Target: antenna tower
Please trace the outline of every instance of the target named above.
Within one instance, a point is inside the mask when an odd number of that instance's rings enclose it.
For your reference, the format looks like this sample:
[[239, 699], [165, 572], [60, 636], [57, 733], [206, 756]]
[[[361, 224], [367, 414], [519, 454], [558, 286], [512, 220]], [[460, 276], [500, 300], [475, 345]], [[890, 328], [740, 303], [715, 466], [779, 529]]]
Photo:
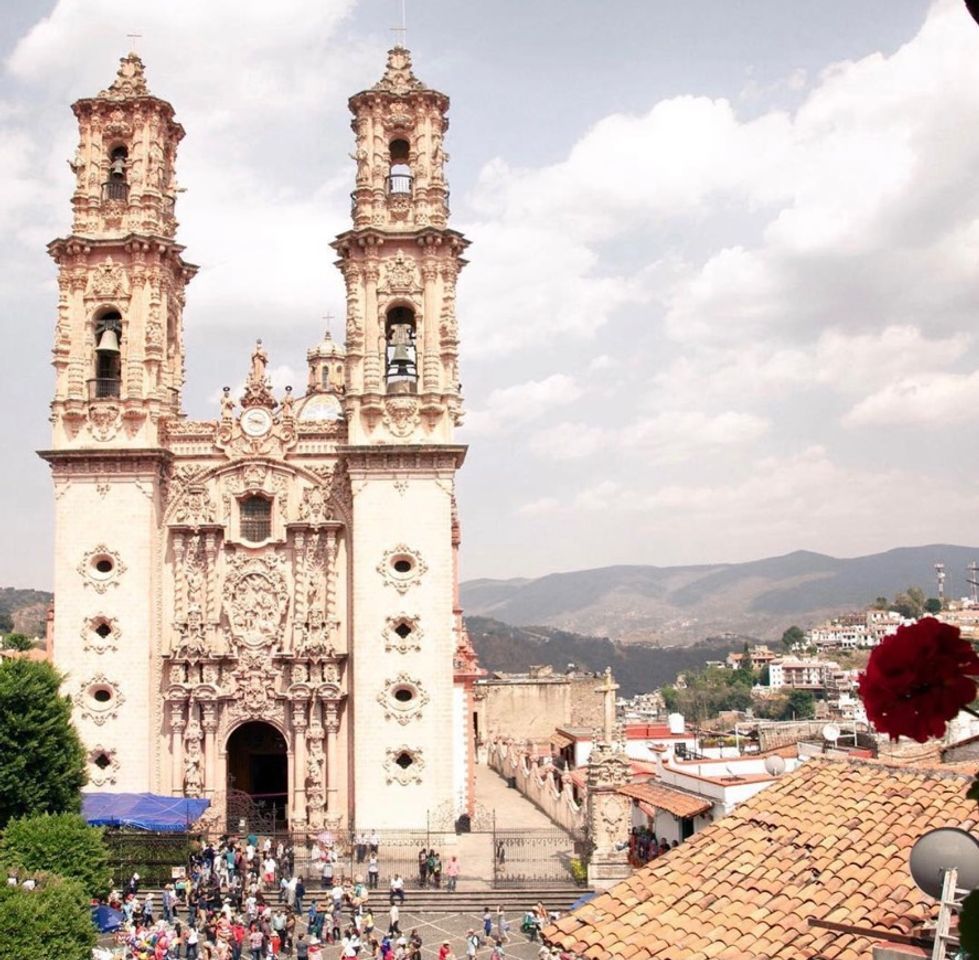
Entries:
[[967, 582], [970, 586], [971, 600], [973, 604], [979, 604], [979, 565], [976, 561], [972, 561], [967, 568]]
[[944, 608], [945, 594], [945, 580], [946, 576], [944, 563], [938, 561], [934, 566], [937, 581], [938, 597]]

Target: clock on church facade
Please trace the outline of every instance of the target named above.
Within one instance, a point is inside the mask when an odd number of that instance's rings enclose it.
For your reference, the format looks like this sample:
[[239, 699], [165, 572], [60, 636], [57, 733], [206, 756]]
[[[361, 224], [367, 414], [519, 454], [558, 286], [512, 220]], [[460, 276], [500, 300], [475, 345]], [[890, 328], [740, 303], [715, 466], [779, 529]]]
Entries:
[[52, 448], [41, 453], [53, 470], [56, 521], [54, 651], [89, 758], [90, 789], [207, 797], [212, 827], [237, 831], [244, 813], [261, 808], [294, 828], [410, 829], [473, 812], [472, 684], [479, 670], [462, 623], [457, 586], [458, 523], [453, 482], [466, 452], [452, 437], [461, 416], [455, 290], [467, 241], [448, 226], [448, 189], [444, 175], [448, 98], [415, 78], [407, 49], [397, 46], [379, 83], [349, 99], [356, 144], [352, 224], [333, 244], [346, 285], [345, 345], [326, 338], [308, 351], [308, 389], [303, 397], [271, 390], [266, 345], [256, 343], [240, 396], [225, 388], [216, 420], [190, 421], [182, 411], [185, 288], [197, 271], [176, 239], [176, 151], [184, 134], [171, 105], [148, 92], [141, 59], [129, 53], [108, 89], [73, 105], [79, 128], [71, 234], [48, 246], [59, 269]]

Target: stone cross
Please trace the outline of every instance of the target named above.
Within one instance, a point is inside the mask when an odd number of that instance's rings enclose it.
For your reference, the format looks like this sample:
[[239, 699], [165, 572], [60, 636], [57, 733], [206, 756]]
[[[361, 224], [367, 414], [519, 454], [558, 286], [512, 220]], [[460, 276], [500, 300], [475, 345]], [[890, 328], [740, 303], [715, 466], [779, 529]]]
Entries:
[[603, 734], [605, 742], [610, 743], [612, 739], [615, 722], [615, 693], [619, 688], [612, 676], [611, 667], [607, 667], [604, 676], [604, 685], [594, 689], [603, 695]]
[[396, 46], [406, 48], [406, 35], [407, 31], [406, 22], [406, 13], [405, 0], [401, 0], [400, 6], [401, 14], [401, 22], [400, 26], [390, 29], [398, 35]]
[[136, 53], [137, 45], [136, 41], [141, 38], [142, 38], [142, 34], [136, 33], [130, 33], [125, 35], [131, 40], [131, 53]]

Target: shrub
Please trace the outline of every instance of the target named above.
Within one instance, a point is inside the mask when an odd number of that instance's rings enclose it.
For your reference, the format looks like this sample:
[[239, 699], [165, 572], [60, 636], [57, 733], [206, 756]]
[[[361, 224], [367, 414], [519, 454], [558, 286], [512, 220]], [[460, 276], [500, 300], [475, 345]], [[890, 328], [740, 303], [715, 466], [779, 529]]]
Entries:
[[27, 891], [21, 887], [0, 886], [0, 955], [5, 960], [37, 960], [42, 957], [57, 960], [90, 960], [96, 939], [88, 897], [80, 882], [54, 877], [41, 878], [37, 889]]
[[16, 868], [28, 874], [34, 874], [41, 871], [78, 881], [90, 897], [108, 892], [110, 882], [107, 854], [102, 838], [102, 829], [88, 826], [79, 814], [44, 815], [10, 820], [0, 841], [0, 864], [9, 868]]

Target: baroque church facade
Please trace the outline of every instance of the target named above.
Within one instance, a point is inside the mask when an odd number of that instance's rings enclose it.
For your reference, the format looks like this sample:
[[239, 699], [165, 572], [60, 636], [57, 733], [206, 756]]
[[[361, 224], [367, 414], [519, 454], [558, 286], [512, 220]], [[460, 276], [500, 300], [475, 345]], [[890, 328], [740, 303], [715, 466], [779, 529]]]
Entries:
[[236, 828], [238, 813], [260, 802], [294, 827], [411, 828], [473, 812], [473, 682], [480, 671], [463, 626], [457, 587], [458, 524], [454, 480], [466, 452], [452, 437], [461, 417], [455, 291], [467, 240], [448, 226], [448, 190], [444, 172], [448, 98], [415, 78], [407, 49], [397, 46], [379, 83], [350, 98], [356, 163], [351, 226], [332, 243], [346, 286], [346, 345], [326, 339], [309, 350], [307, 393], [272, 395], [264, 344], [256, 343], [240, 397], [225, 389], [217, 420], [190, 420], [183, 411], [185, 289], [196, 272], [176, 238], [176, 152], [184, 133], [170, 104], [150, 94], [139, 57], [128, 54], [109, 88], [72, 106], [79, 126], [71, 234], [48, 245], [59, 272], [52, 447], [41, 453], [53, 471], [56, 520], [53, 654], [74, 704], [74, 719], [88, 752], [90, 789], [208, 797], [214, 826]]

